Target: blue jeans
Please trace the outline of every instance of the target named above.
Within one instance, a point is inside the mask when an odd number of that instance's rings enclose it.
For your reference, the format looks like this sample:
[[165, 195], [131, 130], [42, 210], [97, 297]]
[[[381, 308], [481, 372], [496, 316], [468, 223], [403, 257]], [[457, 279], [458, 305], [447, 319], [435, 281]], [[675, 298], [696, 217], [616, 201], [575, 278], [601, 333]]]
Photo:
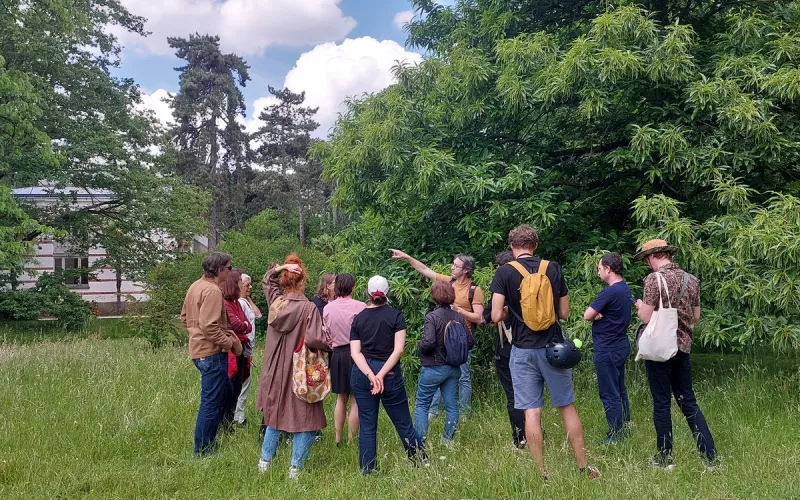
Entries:
[[441, 394], [444, 401], [446, 417], [442, 439], [446, 442], [451, 442], [454, 437], [459, 417], [459, 410], [457, 401], [458, 383], [461, 374], [460, 367], [448, 365], [440, 366], [423, 366], [419, 377], [415, 408], [414, 426], [418, 436], [424, 442], [427, 434], [429, 422], [428, 414], [431, 402], [435, 394]]
[[[289, 433], [293, 435], [291, 466], [298, 469], [302, 468], [306, 460], [311, 446], [315, 442], [316, 431], [308, 431], [304, 432]], [[261, 454], [261, 459], [267, 461], [271, 461], [275, 456], [279, 441], [282, 432], [267, 425], [264, 437]]]
[[605, 352], [595, 352], [593, 357], [596, 370], [599, 396], [604, 409], [608, 425], [607, 437], [612, 439], [620, 437], [624, 424], [630, 420], [630, 413], [629, 400], [625, 380], [625, 364], [630, 352], [630, 345], [624, 346], [626, 347]]
[[716, 457], [715, 443], [706, 420], [697, 403], [692, 384], [691, 366], [689, 354], [679, 351], [673, 358], [665, 362], [645, 361], [649, 385], [653, 400], [653, 419], [657, 437], [657, 445], [659, 452], [663, 455], [670, 455], [673, 447], [673, 440], [671, 414], [671, 395], [674, 397], [684, 416], [695, 440], [697, 448], [707, 461], [713, 461]]
[[[397, 364], [384, 378], [384, 391], [377, 395], [372, 395], [369, 380], [355, 364], [351, 371], [351, 389], [357, 403], [360, 423], [359, 428], [359, 465], [363, 475], [369, 474], [376, 468], [378, 414], [381, 403], [392, 422], [410, 459], [414, 459], [419, 451], [424, 456], [424, 448], [412, 424], [401, 366]], [[377, 374], [386, 362], [369, 358], [367, 361], [372, 371]]]
[[192, 360], [201, 375], [201, 392], [194, 437], [194, 452], [199, 455], [208, 452], [213, 448], [218, 428], [226, 408], [226, 404], [232, 391], [232, 385], [228, 375], [228, 352], [221, 352], [210, 356]]
[[[458, 381], [458, 389], [460, 413], [466, 416], [471, 410], [471, 402], [472, 388], [470, 370], [471, 350], [468, 355], [467, 362], [460, 366], [460, 377]], [[441, 391], [437, 390], [432, 399], [429, 412], [430, 416], [437, 416], [442, 405]]]

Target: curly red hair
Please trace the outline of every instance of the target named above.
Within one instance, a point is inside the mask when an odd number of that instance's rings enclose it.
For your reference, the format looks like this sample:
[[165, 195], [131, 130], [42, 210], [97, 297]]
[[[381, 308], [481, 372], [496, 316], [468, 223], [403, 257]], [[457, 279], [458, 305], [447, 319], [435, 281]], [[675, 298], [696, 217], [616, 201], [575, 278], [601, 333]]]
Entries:
[[298, 274], [287, 272], [281, 273], [280, 280], [280, 285], [283, 287], [284, 291], [288, 291], [301, 293], [304, 287], [308, 277], [306, 269], [303, 263], [297, 254], [293, 253], [287, 256], [284, 261], [284, 264], [296, 264], [300, 266], [302, 270], [302, 274]]

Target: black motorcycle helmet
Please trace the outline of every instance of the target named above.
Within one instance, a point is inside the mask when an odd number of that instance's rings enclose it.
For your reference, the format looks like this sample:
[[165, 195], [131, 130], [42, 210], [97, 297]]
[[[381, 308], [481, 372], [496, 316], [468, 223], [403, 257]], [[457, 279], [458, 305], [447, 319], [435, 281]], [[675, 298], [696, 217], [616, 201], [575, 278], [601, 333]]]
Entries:
[[546, 358], [551, 366], [562, 369], [571, 368], [577, 365], [582, 358], [582, 353], [574, 344], [570, 339], [565, 339], [559, 342], [552, 342], [546, 346]]

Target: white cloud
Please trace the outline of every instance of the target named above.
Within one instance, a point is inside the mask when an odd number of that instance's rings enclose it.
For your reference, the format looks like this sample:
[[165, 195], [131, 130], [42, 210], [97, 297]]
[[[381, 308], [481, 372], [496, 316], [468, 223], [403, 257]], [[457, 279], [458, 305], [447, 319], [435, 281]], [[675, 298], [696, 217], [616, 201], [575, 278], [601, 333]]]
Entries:
[[187, 37], [195, 32], [220, 35], [223, 49], [242, 55], [262, 54], [269, 46], [308, 46], [332, 40], [342, 40], [356, 25], [356, 21], [351, 17], [344, 15], [338, 5], [342, 0], [122, 0], [123, 5], [133, 13], [147, 18], [145, 29], [153, 33], [146, 38], [112, 27], [112, 31], [125, 47], [133, 47], [143, 52], [169, 56], [175, 52], [167, 44], [167, 36]]
[[172, 110], [169, 102], [172, 98], [171, 94], [167, 91], [163, 89], [159, 89], [152, 93], [142, 93], [142, 102], [136, 105], [136, 108], [140, 110], [149, 110], [153, 112], [155, 116], [162, 125], [169, 125], [174, 123], [174, 119], [172, 115]]
[[[344, 109], [342, 104], [345, 98], [380, 91], [395, 82], [391, 69], [397, 62], [418, 63], [423, 59], [419, 53], [406, 51], [402, 46], [391, 40], [379, 41], [369, 36], [355, 39], [346, 39], [340, 44], [332, 43], [324, 43], [301, 55], [294, 67], [286, 76], [283, 87], [295, 92], [306, 91], [305, 106], [320, 108], [314, 119], [321, 124], [313, 136], [323, 138], [327, 136], [337, 117], [338, 113]], [[254, 108], [268, 105], [265, 97], [254, 102]], [[257, 123], [248, 124], [248, 128], [257, 127]], [[259, 111], [254, 110], [253, 117], [257, 117]]]
[[409, 10], [405, 10], [407, 11], [402, 11], [395, 14], [393, 21], [395, 25], [398, 29], [402, 30], [405, 24], [409, 22], [413, 19], [414, 15], [413, 11]]
[[[399, 61], [409, 63], [418, 63], [423, 59], [420, 54], [408, 51], [392, 40], [379, 41], [369, 36], [355, 39], [347, 39], [340, 43], [324, 43], [301, 55], [284, 79], [283, 88], [288, 88], [293, 92], [306, 91], [306, 106], [319, 108], [314, 120], [321, 124], [313, 136], [325, 138], [340, 112], [344, 110], [343, 101], [348, 97], [381, 91], [395, 82], [391, 69]], [[173, 123], [170, 104], [161, 100], [170, 94], [162, 88], [150, 94], [143, 94], [143, 103], [138, 107], [152, 110], [163, 124]], [[247, 119], [240, 119], [247, 132], [254, 132], [263, 124], [257, 117], [267, 106], [278, 103], [276, 97], [269, 95], [257, 99], [249, 106]]]

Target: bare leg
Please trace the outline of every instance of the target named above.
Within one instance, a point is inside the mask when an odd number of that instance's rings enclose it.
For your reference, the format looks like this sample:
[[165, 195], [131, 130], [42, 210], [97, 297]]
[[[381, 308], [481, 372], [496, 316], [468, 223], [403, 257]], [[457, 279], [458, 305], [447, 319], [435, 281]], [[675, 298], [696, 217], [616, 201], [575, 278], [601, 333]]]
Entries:
[[584, 435], [581, 421], [574, 404], [558, 408], [561, 413], [567, 438], [572, 448], [578, 467], [584, 469], [587, 465], [584, 443]]
[[543, 434], [541, 424], [541, 420], [542, 408], [525, 409], [525, 430], [527, 443], [529, 450], [537, 468], [542, 476], [547, 476], [544, 464], [543, 453]]
[[351, 406], [348, 418], [348, 445], [352, 442], [354, 434], [357, 432], [359, 425], [358, 411], [358, 407], [354, 397], [351, 394], [350, 399]]
[[334, 418], [335, 440], [337, 444], [341, 441], [345, 418], [348, 395], [346, 394], [337, 394], [337, 398], [334, 411]]

